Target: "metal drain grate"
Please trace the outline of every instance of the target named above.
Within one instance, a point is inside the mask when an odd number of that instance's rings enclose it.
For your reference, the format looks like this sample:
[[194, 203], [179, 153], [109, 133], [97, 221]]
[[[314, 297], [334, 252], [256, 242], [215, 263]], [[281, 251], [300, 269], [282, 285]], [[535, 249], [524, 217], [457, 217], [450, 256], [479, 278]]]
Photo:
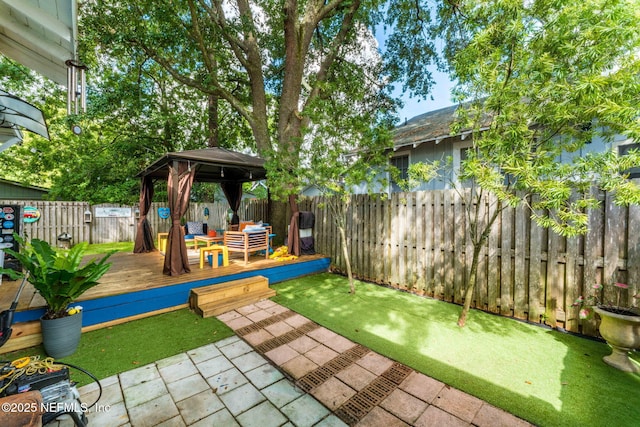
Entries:
[[253, 332], [256, 332], [261, 329], [265, 327], [286, 319], [296, 314], [294, 311], [288, 310], [283, 312], [254, 323], [250, 325], [245, 326], [236, 330], [235, 333], [240, 336], [243, 336]]
[[361, 402], [359, 398], [352, 398], [346, 402], [334, 412], [336, 416], [349, 426], [353, 426], [357, 424], [375, 405], [371, 406], [368, 402]]
[[397, 388], [397, 384], [390, 381], [383, 377], [378, 377], [364, 388], [360, 391], [369, 398], [368, 400], [376, 402], [376, 405], [388, 396], [392, 392]]
[[354, 362], [369, 352], [369, 349], [358, 344], [350, 349], [324, 364], [323, 368], [329, 369], [333, 374], [335, 374], [341, 371], [349, 366]]
[[323, 365], [308, 373], [299, 379], [297, 384], [302, 389], [308, 392], [320, 385], [336, 374], [345, 369], [370, 351], [369, 349], [358, 344], [327, 362]]
[[371, 411], [374, 407], [378, 405], [394, 391], [409, 375], [412, 371], [412, 369], [398, 363], [395, 363], [384, 372], [384, 373], [354, 395], [336, 410], [335, 413], [342, 421], [351, 426], [355, 425]]
[[312, 322], [307, 322], [299, 328], [286, 333], [280, 336], [273, 338], [255, 346], [256, 351], [263, 354], [280, 346], [289, 343], [311, 331], [319, 327], [319, 325]]
[[402, 383], [409, 375], [413, 370], [407, 366], [397, 363], [395, 363], [381, 375], [383, 377], [389, 380], [398, 385]]
[[319, 386], [325, 382], [333, 376], [333, 372], [323, 366], [322, 366], [307, 374], [302, 377], [298, 380], [297, 384], [300, 388], [306, 392], [309, 392], [315, 388]]

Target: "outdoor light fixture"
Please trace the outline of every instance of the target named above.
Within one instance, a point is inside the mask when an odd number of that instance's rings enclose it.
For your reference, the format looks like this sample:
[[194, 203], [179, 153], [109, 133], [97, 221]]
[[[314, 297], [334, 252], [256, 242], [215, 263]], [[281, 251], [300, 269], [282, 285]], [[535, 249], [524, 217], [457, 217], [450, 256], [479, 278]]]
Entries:
[[80, 108], [82, 113], [86, 113], [86, 74], [87, 66], [75, 60], [68, 60], [64, 62], [67, 66], [67, 87], [68, 91], [67, 96], [67, 113], [68, 115], [72, 114], [72, 105], [74, 114], [78, 114]]
[[225, 178], [224, 177], [224, 168], [221, 168], [221, 177]]
[[249, 175], [249, 179], [252, 179], [252, 171], [250, 171]]

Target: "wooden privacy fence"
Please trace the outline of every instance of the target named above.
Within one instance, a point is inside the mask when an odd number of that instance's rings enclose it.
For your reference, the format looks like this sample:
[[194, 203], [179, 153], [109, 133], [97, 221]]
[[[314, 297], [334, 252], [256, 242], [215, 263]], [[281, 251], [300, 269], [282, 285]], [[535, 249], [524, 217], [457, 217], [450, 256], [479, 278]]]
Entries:
[[[0, 205], [30, 206], [38, 209], [40, 216], [37, 222], [23, 224], [24, 236], [30, 239], [42, 239], [53, 245], [58, 245], [58, 236], [64, 233], [71, 235], [73, 244], [82, 242], [95, 243], [129, 242], [135, 239], [139, 215], [138, 205], [131, 206], [112, 204], [91, 205], [85, 202], [60, 202], [13, 200], [0, 200]], [[210, 203], [191, 203], [184, 217], [184, 221], [205, 221], [209, 228], [220, 229], [226, 228], [229, 206], [226, 201]], [[161, 219], [157, 208], [167, 207], [166, 203], [153, 203], [147, 217], [154, 234], [169, 231], [171, 219]], [[266, 220], [266, 205], [247, 199], [241, 206], [239, 213], [241, 218], [253, 219], [255, 214]], [[209, 216], [205, 218], [205, 208], [208, 209]]]
[[[616, 206], [609, 195], [602, 195], [602, 208], [589, 215], [590, 230], [586, 235], [573, 238], [564, 238], [549, 230], [538, 227], [530, 218], [530, 213], [524, 208], [505, 208], [492, 228], [487, 245], [482, 251], [477, 285], [471, 306], [490, 312], [564, 328], [571, 331], [596, 335], [594, 321], [579, 321], [578, 308], [571, 306], [578, 296], [590, 294], [592, 284], [622, 282], [631, 285], [624, 298], [627, 302], [640, 291], [640, 207], [634, 206], [627, 208]], [[407, 193], [394, 193], [387, 199], [362, 195], [352, 196], [347, 216], [347, 233], [351, 250], [351, 264], [357, 278], [392, 286], [462, 305], [472, 257], [472, 249], [463, 199], [453, 190]], [[345, 264], [340, 247], [339, 235], [332, 220], [323, 207], [325, 199], [320, 197], [299, 201], [300, 210], [311, 210], [316, 214], [315, 239], [316, 250], [331, 257], [337, 270], [345, 271]], [[486, 222], [491, 209], [495, 209], [494, 201], [486, 197], [480, 207], [482, 221]]]
[[[37, 208], [41, 214], [37, 222], [23, 224], [24, 235], [28, 238], [38, 238], [54, 245], [58, 244], [57, 237], [63, 233], [67, 233], [72, 236], [72, 244], [81, 242], [96, 243], [125, 242], [135, 240], [139, 212], [137, 204], [132, 206], [112, 204], [91, 205], [85, 202], [32, 201], [18, 200], [0, 200], [0, 205], [17, 205], [22, 207], [29, 206]], [[202, 221], [207, 223], [209, 228], [220, 229], [226, 228], [229, 206], [225, 201], [210, 203], [190, 203], [187, 212], [184, 216], [184, 221]], [[168, 218], [164, 219], [160, 218], [158, 208], [168, 206], [164, 203], [153, 203], [147, 217], [150, 222], [154, 236], [159, 232], [168, 232], [172, 221]], [[263, 208], [259, 203], [257, 208], [245, 208], [251, 205], [251, 201], [247, 200], [241, 208], [241, 218], [250, 218], [244, 211], [249, 210], [251, 214]], [[205, 218], [205, 208], [208, 209], [209, 216]]]
[[[590, 231], [585, 235], [573, 238], [564, 238], [535, 224], [526, 208], [504, 209], [492, 228], [487, 245], [482, 251], [477, 285], [471, 306], [486, 311], [561, 327], [574, 332], [597, 335], [594, 321], [579, 321], [577, 308], [571, 306], [578, 296], [589, 294], [592, 284], [620, 282], [628, 283], [631, 289], [623, 295], [625, 302], [640, 291], [640, 206], [620, 207], [613, 203], [610, 196], [602, 194], [602, 208], [589, 214]], [[352, 195], [347, 215], [347, 227], [353, 270], [356, 277], [455, 303], [462, 304], [472, 257], [464, 201], [454, 190], [394, 193], [388, 198]], [[55, 244], [59, 233], [67, 232], [73, 236], [73, 243], [84, 241], [95, 243], [134, 240], [137, 221], [136, 206], [103, 205], [95, 206], [80, 202], [0, 201], [0, 203], [34, 206], [41, 211], [39, 222], [24, 225], [28, 238], [39, 238]], [[314, 233], [316, 251], [331, 257], [334, 269], [345, 271], [345, 261], [340, 248], [339, 235], [322, 197], [299, 200], [300, 210], [313, 211], [316, 216]], [[226, 228], [229, 211], [227, 203], [190, 203], [185, 220], [207, 222], [210, 228]], [[268, 221], [268, 204], [266, 200], [244, 200], [239, 212], [241, 219]], [[169, 231], [170, 220], [159, 218], [158, 209], [167, 205], [154, 203], [148, 216], [154, 233]], [[97, 208], [118, 208], [113, 212], [131, 211], [129, 216], [100, 217], [95, 215]], [[495, 207], [493, 201], [486, 197], [479, 208], [484, 222]], [[93, 212], [91, 223], [85, 222], [85, 211]], [[209, 219], [204, 216], [204, 207], [209, 209]]]
[[22, 207], [29, 206], [37, 208], [40, 213], [40, 219], [32, 223], [23, 223], [23, 235], [30, 239], [35, 238], [46, 241], [51, 244], [57, 244], [57, 237], [63, 233], [69, 233], [73, 238], [73, 243], [85, 241], [90, 241], [91, 231], [91, 223], [84, 223], [84, 214], [90, 207], [89, 203], [81, 202], [59, 202], [37, 201], [11, 200], [0, 200], [0, 205], [17, 205]]

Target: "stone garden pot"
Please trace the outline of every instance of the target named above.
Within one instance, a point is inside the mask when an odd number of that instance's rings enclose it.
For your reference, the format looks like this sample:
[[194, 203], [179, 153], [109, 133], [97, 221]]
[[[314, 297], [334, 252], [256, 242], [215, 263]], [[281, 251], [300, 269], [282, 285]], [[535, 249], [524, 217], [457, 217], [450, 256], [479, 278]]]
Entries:
[[602, 307], [594, 307], [595, 312], [599, 314], [601, 321], [599, 329], [601, 335], [612, 348], [612, 354], [604, 357], [603, 360], [608, 364], [616, 368], [626, 372], [640, 372], [638, 366], [630, 360], [628, 355], [631, 350], [640, 348], [640, 315], [624, 314], [620, 314], [609, 311]]

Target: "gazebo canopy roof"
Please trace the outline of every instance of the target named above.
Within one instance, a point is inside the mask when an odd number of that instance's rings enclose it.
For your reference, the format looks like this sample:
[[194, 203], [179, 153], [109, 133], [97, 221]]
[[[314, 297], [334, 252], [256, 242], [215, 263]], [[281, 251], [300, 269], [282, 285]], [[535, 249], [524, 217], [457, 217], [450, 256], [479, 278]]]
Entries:
[[173, 161], [190, 162], [191, 167], [197, 167], [195, 180], [201, 182], [245, 182], [261, 180], [266, 178], [266, 171], [264, 167], [265, 159], [232, 151], [223, 148], [215, 147], [203, 149], [168, 153], [153, 163], [136, 176], [140, 177], [149, 176], [153, 178], [160, 178], [167, 179], [169, 171], [168, 167]]

